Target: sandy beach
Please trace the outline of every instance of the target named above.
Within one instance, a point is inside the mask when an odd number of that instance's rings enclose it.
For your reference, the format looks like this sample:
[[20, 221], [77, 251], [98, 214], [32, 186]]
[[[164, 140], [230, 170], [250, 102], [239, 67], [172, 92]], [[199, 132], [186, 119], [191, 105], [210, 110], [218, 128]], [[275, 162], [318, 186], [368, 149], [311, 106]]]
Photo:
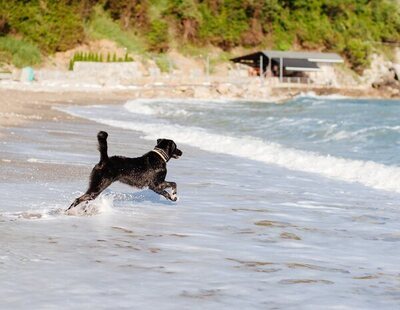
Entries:
[[[64, 92], [19, 91], [0, 89], [0, 137], [3, 144], [24, 142], [24, 138], [15, 134], [15, 128], [19, 128], [22, 132], [26, 131], [30, 131], [32, 126], [40, 128], [42, 123], [48, 123], [61, 124], [66, 121], [78, 124], [88, 122], [82, 119], [72, 116], [54, 109], [55, 106], [68, 104], [72, 105], [113, 104], [122, 104], [136, 95], [134, 93], [125, 91], [113, 92], [74, 92], [72, 91]], [[58, 164], [44, 163], [38, 163], [34, 161], [28, 161], [8, 152], [3, 147], [0, 151], [0, 169], [1, 173], [0, 179], [5, 182], [17, 182], [28, 179], [34, 182], [40, 180], [54, 181], [67, 180], [76, 177], [82, 177], [81, 167], [67, 166], [67, 174], [64, 167]], [[66, 134], [61, 132], [59, 136], [61, 140]], [[23, 173], [14, 173], [17, 171], [23, 171]]]
[[5, 127], [21, 125], [29, 121], [47, 121], [51, 120], [56, 121], [69, 117], [51, 108], [58, 104], [98, 104], [105, 103], [110, 104], [117, 103], [121, 103], [133, 97], [132, 92], [123, 91], [117, 92], [101, 92], [97, 93], [93, 92], [48, 92], [26, 91], [18, 91], [14, 90], [0, 89], [0, 126]]

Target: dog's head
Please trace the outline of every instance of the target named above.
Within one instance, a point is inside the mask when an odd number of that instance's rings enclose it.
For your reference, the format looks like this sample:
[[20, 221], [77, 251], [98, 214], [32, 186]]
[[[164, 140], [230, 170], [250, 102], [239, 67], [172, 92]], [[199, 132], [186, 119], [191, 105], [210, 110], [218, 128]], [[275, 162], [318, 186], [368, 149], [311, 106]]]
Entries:
[[157, 142], [157, 148], [159, 148], [165, 151], [167, 155], [171, 158], [173, 158], [177, 159], [182, 155], [182, 151], [178, 149], [176, 144], [173, 140], [165, 139], [158, 139]]

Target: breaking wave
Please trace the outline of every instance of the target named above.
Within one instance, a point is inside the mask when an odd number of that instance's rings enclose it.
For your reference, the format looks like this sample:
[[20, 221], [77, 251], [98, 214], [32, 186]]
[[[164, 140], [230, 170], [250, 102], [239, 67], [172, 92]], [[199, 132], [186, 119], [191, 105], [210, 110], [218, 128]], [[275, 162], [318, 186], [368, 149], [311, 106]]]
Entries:
[[[164, 120], [156, 120], [151, 117], [164, 115], [169, 107], [176, 116], [176, 107], [167, 104], [163, 107], [155, 106], [150, 107], [147, 103], [155, 100], [138, 100], [129, 102], [124, 106], [129, 112], [146, 116], [151, 116], [144, 119], [140, 118], [134, 121], [111, 119], [84, 113], [76, 112], [70, 109], [61, 109], [69, 114], [84, 118], [113, 127], [143, 132], [145, 139], [152, 140], [159, 138], [161, 132], [164, 137], [168, 137], [180, 144], [184, 144], [199, 148], [206, 151], [226, 154], [276, 165], [293, 170], [316, 174], [333, 179], [350, 182], [355, 182], [378, 189], [400, 192], [400, 167], [392, 166], [370, 161], [350, 159], [328, 155], [324, 155], [310, 151], [299, 150], [251, 136], [240, 136], [219, 134], [200, 127], [176, 125]], [[344, 139], [340, 135], [333, 139]], [[208, 100], [204, 105], [211, 104]], [[202, 103], [196, 101], [196, 105]]]
[[357, 182], [378, 189], [388, 190], [400, 192], [400, 167], [388, 166], [370, 161], [352, 160], [330, 156], [324, 156], [317, 153], [287, 148], [275, 143], [266, 142], [252, 137], [236, 137], [216, 134], [208, 132], [201, 128], [151, 123], [131, 122], [102, 119], [95, 119], [95, 121], [106, 125], [131, 130], [139, 131], [145, 133], [144, 139], [154, 140], [158, 138], [161, 132], [166, 135], [174, 139], [177, 143], [181, 143], [200, 148], [206, 151], [228, 154], [233, 156], [237, 156], [283, 167], [294, 170], [319, 174], [326, 177], [351, 182]]
[[349, 97], [341, 95], [336, 94], [322, 95], [318, 95], [314, 92], [313, 91], [310, 91], [306, 92], [302, 92], [293, 99], [306, 98], [322, 99], [331, 100], [341, 100], [349, 98]]

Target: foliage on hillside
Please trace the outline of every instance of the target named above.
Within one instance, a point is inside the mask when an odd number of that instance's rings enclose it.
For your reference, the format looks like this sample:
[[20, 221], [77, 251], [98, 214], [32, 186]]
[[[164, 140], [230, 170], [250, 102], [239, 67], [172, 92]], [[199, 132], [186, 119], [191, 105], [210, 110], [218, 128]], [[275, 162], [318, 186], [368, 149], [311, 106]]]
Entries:
[[41, 54], [39, 49], [34, 45], [25, 41], [16, 39], [12, 37], [0, 37], [0, 66], [2, 62], [13, 63], [16, 67], [21, 67], [38, 64], [41, 62]]
[[45, 54], [66, 50], [91, 37], [107, 37], [114, 40], [131, 51], [137, 51], [142, 53], [146, 50], [154, 52], [165, 52], [170, 47], [215, 45], [227, 51], [237, 46], [248, 48], [303, 49], [338, 52], [347, 58], [354, 70], [360, 71], [368, 65], [368, 57], [374, 49], [379, 49], [382, 43], [400, 43], [400, 15], [399, 6], [395, 0], [221, 0], [32, 0], [0, 0], [0, 36], [13, 36], [35, 45]]

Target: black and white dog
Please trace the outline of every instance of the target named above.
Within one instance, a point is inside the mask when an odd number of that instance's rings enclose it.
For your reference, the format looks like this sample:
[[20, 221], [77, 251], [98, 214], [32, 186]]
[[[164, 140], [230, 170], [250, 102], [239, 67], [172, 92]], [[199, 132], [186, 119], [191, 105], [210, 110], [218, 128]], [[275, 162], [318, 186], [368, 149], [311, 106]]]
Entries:
[[[151, 151], [140, 157], [132, 158], [117, 156], [108, 157], [107, 148], [107, 139], [108, 135], [105, 131], [100, 131], [97, 136], [98, 142], [98, 148], [100, 152], [100, 162], [96, 164], [91, 173], [90, 178], [89, 187], [86, 193], [74, 200], [74, 201], [67, 210], [72, 208], [85, 201], [89, 201], [94, 199], [105, 189], [114, 182], [117, 181], [139, 188], [148, 187], [155, 192], [172, 201], [177, 201], [177, 187], [175, 182], [164, 181], [167, 173], [166, 164], [171, 158], [177, 159], [182, 155], [182, 151], [178, 149], [174, 141], [166, 139], [158, 139], [156, 147]], [[172, 192], [171, 194], [164, 189], [171, 188]]]

